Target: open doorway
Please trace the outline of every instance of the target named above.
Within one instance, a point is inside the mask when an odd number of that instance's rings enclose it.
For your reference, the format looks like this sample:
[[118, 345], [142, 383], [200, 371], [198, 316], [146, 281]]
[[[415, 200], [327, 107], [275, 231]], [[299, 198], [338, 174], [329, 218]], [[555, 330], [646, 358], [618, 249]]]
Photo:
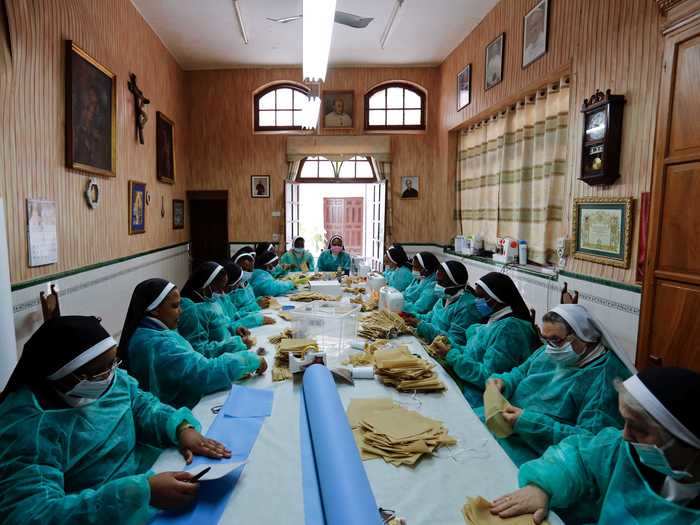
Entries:
[[384, 233], [385, 183], [377, 181], [369, 159], [357, 157], [344, 161], [330, 161], [322, 157], [309, 157], [303, 162], [296, 180], [286, 184], [286, 242], [288, 250], [295, 236], [304, 236], [307, 249], [317, 258], [326, 247], [327, 241], [332, 235], [342, 235], [346, 249], [351, 255], [363, 258], [373, 268], [378, 268], [382, 261], [384, 246]]
[[190, 246], [190, 255], [193, 268], [206, 261], [224, 261], [228, 256], [228, 191], [187, 191], [191, 237]]

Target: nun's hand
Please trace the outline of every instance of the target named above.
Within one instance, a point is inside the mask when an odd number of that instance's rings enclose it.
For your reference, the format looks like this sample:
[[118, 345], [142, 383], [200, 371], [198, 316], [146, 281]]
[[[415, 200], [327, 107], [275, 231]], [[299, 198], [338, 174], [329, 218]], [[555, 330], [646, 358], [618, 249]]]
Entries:
[[416, 318], [412, 316], [408, 315], [404, 318], [404, 320], [408, 325], [413, 327], [417, 327], [420, 321]]
[[236, 331], [236, 335], [243, 337], [246, 337], [250, 335], [250, 330], [244, 327], [238, 327]]
[[248, 336], [249, 337], [243, 337], [242, 339], [243, 341], [246, 345], [248, 349], [252, 348], [254, 346], [255, 342], [253, 338]]
[[150, 502], [151, 506], [161, 509], [168, 510], [183, 507], [191, 503], [197, 495], [199, 484], [188, 481], [194, 476], [188, 472], [163, 472], [149, 477], [148, 481], [150, 489]]
[[514, 406], [506, 406], [502, 412], [502, 415], [505, 421], [513, 427], [521, 415], [523, 411], [522, 409]]
[[265, 309], [269, 308], [270, 304], [270, 297], [261, 297], [257, 299], [257, 301], [258, 305], [263, 309]]
[[260, 357], [260, 363], [259, 367], [256, 371], [257, 376], [258, 375], [263, 375], [267, 369], [268, 365], [266, 359], [262, 357]]
[[489, 385], [493, 385], [498, 391], [502, 393], [504, 389], [505, 385], [504, 380], [499, 378], [495, 378], [493, 379], [489, 379], [487, 382], [487, 386]]
[[192, 462], [193, 455], [198, 455], [218, 459], [231, 457], [231, 451], [226, 448], [222, 443], [202, 436], [200, 432], [191, 427], [183, 430], [179, 436], [180, 451], [188, 465]]
[[271, 325], [276, 323], [275, 319], [271, 317], [267, 316], [263, 316], [263, 325]]
[[432, 342], [431, 347], [435, 352], [437, 354], [441, 357], [445, 357], [451, 348], [441, 341], [436, 339]]
[[534, 514], [533, 519], [535, 524], [539, 525], [544, 521], [547, 516], [549, 507], [549, 496], [540, 488], [533, 485], [528, 486], [506, 495], [493, 501], [491, 505], [491, 513], [502, 518], [506, 518], [518, 516], [526, 514]]

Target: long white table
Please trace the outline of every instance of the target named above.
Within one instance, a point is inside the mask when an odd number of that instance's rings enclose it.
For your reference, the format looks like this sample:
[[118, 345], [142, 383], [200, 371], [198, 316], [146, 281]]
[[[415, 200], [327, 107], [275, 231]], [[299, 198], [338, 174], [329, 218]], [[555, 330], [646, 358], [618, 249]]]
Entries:
[[[423, 458], [415, 467], [395, 467], [379, 459], [363, 462], [378, 505], [395, 511], [411, 525], [421, 524], [464, 525], [461, 510], [467, 496], [482, 496], [490, 500], [517, 488], [517, 469], [472, 410], [451, 377], [437, 364], [436, 371], [448, 389], [441, 393], [402, 394], [376, 380], [356, 380], [354, 386], [338, 384], [338, 392], [346, 409], [352, 398], [390, 397], [406, 407], [443, 422], [458, 444], [454, 447], [439, 449], [436, 456]], [[275, 392], [272, 414], [265, 422], [249, 458], [249, 462], [235, 488], [219, 524], [224, 525], [261, 524], [304, 524], [303, 492], [301, 474], [299, 421], [300, 385], [290, 380], [273, 384], [269, 370], [265, 375], [243, 382], [246, 386], [271, 389]], [[269, 366], [273, 365], [275, 348], [266, 340], [290, 325], [271, 311], [266, 312], [279, 322], [252, 330], [260, 346], [266, 348]], [[206, 395], [192, 411], [206, 430], [215, 417], [212, 408], [223, 403], [229, 392]], [[156, 472], [182, 470], [185, 461], [175, 449], [164, 451], [153, 468]], [[405, 336], [396, 340], [409, 346], [410, 350], [433, 362], [415, 336]], [[549, 521], [554, 525], [562, 523], [552, 512]], [[338, 356], [330, 356], [328, 366], [335, 366]], [[281, 296], [280, 303], [298, 305]]]

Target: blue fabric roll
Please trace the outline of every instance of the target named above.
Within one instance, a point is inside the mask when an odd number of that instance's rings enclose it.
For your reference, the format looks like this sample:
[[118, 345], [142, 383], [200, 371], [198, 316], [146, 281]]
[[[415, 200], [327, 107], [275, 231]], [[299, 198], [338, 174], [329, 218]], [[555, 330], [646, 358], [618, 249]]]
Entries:
[[[330, 371], [324, 365], [313, 365], [305, 370], [303, 381], [303, 393], [310, 437], [326, 525], [381, 525], [382, 521], [347, 418]], [[300, 438], [304, 440], [303, 430]], [[306, 463], [302, 468], [309, 468]]]

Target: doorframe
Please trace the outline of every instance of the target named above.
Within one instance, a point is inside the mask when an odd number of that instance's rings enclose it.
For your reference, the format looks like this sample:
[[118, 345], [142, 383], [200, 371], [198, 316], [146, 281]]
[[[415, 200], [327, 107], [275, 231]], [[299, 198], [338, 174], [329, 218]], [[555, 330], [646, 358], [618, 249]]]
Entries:
[[[229, 220], [229, 211], [228, 200], [229, 190], [188, 190], [186, 193], [186, 197], [187, 201], [208, 200], [221, 200], [226, 201], [226, 220], [225, 224], [226, 228], [226, 239], [227, 247], [230, 243]], [[191, 253], [192, 239], [190, 239], [190, 243], [188, 245], [188, 254], [191, 264], [192, 262], [192, 257]], [[191, 226], [191, 215], [188, 220]], [[188, 204], [187, 210], [191, 210], [191, 208]]]

